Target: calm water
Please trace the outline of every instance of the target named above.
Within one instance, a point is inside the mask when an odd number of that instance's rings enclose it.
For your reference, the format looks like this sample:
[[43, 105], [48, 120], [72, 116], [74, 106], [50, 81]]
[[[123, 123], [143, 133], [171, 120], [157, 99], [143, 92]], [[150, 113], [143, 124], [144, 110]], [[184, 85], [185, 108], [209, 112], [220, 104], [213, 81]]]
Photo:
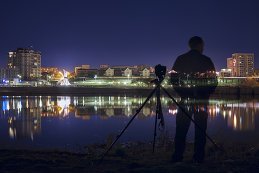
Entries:
[[[27, 97], [7, 96], [2, 96], [0, 100], [1, 107], [0, 112], [0, 148], [5, 147], [54, 148], [52, 147], [70, 148], [74, 148], [79, 145], [83, 146], [89, 144], [104, 142], [110, 134], [118, 134], [145, 99], [144, 97], [120, 97], [116, 96], [102, 97], [84, 97], [62, 96], [31, 96]], [[259, 142], [259, 101], [253, 100], [248, 101], [234, 100], [210, 100], [208, 110], [209, 115], [207, 133], [213, 137], [223, 141], [253, 143]], [[151, 141], [153, 136], [154, 120], [155, 116], [155, 99], [151, 99], [124, 134], [120, 141]], [[177, 111], [177, 107], [166, 97], [162, 97], [162, 105], [167, 129], [171, 138], [173, 138], [175, 131], [175, 120]], [[192, 142], [193, 138], [194, 126], [191, 125], [188, 135], [188, 140]]]

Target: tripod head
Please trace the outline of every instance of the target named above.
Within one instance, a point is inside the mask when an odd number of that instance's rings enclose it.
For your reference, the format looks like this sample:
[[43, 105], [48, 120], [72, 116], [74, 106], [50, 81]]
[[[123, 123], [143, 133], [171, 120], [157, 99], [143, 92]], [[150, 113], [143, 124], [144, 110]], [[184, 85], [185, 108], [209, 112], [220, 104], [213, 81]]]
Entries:
[[155, 66], [155, 74], [157, 78], [160, 83], [162, 82], [165, 76], [166, 72], [166, 66], [161, 66], [163, 65], [159, 64]]
[[156, 85], [160, 85], [164, 79], [165, 78], [166, 70], [166, 66], [161, 66], [163, 65], [159, 64], [155, 66], [155, 71], [156, 79], [152, 80], [151, 83], [155, 83]]

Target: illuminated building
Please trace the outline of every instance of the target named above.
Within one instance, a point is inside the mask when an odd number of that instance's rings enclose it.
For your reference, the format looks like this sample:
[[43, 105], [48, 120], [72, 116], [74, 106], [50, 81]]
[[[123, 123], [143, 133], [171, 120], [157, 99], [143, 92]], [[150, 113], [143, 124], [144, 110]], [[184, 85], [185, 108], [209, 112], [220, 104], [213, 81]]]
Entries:
[[105, 76], [110, 77], [114, 76], [114, 69], [108, 68], [105, 72]]
[[79, 77], [83, 77], [94, 78], [98, 73], [98, 69], [88, 69], [80, 68], [82, 69], [77, 69], [77, 71], [76, 76]]
[[140, 76], [145, 77], [150, 77], [150, 70], [146, 68], [141, 71], [140, 72]]
[[130, 66], [127, 66], [122, 65], [118, 66], [113, 66], [110, 68], [115, 69], [120, 69], [120, 70], [129, 68], [133, 68], [137, 69], [137, 66], [132, 66], [134, 67]]
[[124, 71], [123, 69], [123, 76], [127, 77], [131, 77], [132, 75], [132, 69], [128, 68], [127, 67]]
[[15, 51], [13, 51], [9, 52], [8, 57], [8, 67], [12, 69], [12, 68], [17, 69], [19, 74], [20, 74], [23, 79], [37, 79], [41, 77], [41, 53], [38, 51], [33, 50], [28, 48], [19, 48]]
[[102, 69], [108, 69], [110, 67], [107, 65], [100, 65], [99, 68]]
[[138, 71], [143, 71], [144, 69], [148, 69], [148, 65], [142, 64], [140, 65], [138, 65], [137, 68]]
[[259, 69], [255, 69], [254, 74], [255, 76], [259, 76]]
[[41, 67], [41, 73], [45, 72], [53, 74], [58, 74], [58, 68], [56, 67]]
[[153, 73], [155, 72], [155, 68], [151, 67], [150, 68], [150, 72]]
[[231, 77], [232, 75], [232, 70], [230, 69], [221, 69], [220, 74], [221, 77]]
[[227, 58], [227, 68], [232, 70], [232, 76], [237, 77], [245, 77], [252, 76], [254, 72], [254, 54], [252, 53], [234, 53], [231, 58]]
[[233, 61], [232, 57], [228, 58], [227, 59], [227, 69], [231, 69], [232, 71], [233, 67]]
[[132, 77], [132, 68], [124, 66], [115, 66], [117, 67], [112, 67], [107, 69], [105, 72], [105, 76], [110, 77], [114, 77], [112, 76], [119, 77]]
[[3, 80], [8, 80], [10, 81], [14, 79], [15, 78], [19, 78], [18, 71], [16, 68], [11, 68], [3, 67], [5, 68], [0, 68], [0, 78], [1, 82]]
[[90, 65], [83, 65], [80, 67], [75, 67], [75, 75], [79, 74], [78, 73], [78, 70], [90, 69]]

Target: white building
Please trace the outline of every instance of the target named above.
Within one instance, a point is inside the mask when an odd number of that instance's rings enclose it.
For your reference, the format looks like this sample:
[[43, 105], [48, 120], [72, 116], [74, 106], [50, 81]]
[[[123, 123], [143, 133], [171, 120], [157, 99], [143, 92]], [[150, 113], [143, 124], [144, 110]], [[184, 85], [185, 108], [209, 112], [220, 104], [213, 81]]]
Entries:
[[232, 57], [227, 59], [227, 68], [232, 70], [232, 76], [239, 77], [243, 77], [252, 76], [254, 72], [254, 54], [252, 53], [235, 53], [231, 55], [233, 56]]
[[133, 69], [127, 68], [123, 71], [123, 76], [128, 77], [132, 77], [132, 70]]
[[145, 77], [150, 77], [150, 70], [146, 68], [141, 71], [140, 72], [140, 76]]
[[113, 77], [114, 75], [114, 69], [108, 68], [105, 72], [105, 76], [109, 77]]

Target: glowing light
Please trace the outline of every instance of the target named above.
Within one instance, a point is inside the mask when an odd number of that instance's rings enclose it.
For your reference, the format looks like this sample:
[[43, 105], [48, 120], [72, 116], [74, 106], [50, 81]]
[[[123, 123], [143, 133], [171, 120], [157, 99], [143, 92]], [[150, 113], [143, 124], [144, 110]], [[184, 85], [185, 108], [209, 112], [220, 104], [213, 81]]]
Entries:
[[63, 117], [68, 116], [69, 112], [69, 108], [68, 110], [70, 102], [70, 98], [68, 97], [59, 97], [57, 101], [57, 103], [59, 114], [62, 114], [63, 112]]
[[174, 115], [176, 115], [178, 111], [177, 109], [169, 109], [169, 114]]
[[6, 105], [8, 105], [7, 100], [3, 100], [2, 107], [2, 109], [4, 112], [8, 110], [8, 106]]
[[174, 73], [172, 74], [178, 73], [174, 70], [172, 70], [168, 72], [169, 74]]
[[216, 108], [216, 113], [219, 113], [220, 111], [220, 110], [217, 106]]
[[67, 75], [68, 77], [69, 72], [67, 72], [67, 71], [63, 69], [63, 73], [65, 74], [62, 74], [61, 70], [60, 72], [59, 70], [59, 74], [61, 74], [62, 76], [58, 83], [59, 84], [62, 86], [67, 86], [71, 85], [69, 81], [68, 80]]
[[234, 129], [238, 128], [237, 127], [237, 119], [235, 114], [234, 116]]
[[6, 79], [2, 79], [2, 83], [7, 83]]
[[227, 111], [223, 111], [223, 116], [225, 120], [226, 112]]
[[10, 127], [9, 128], [9, 137], [13, 139], [14, 139], [15, 135], [15, 131]]

